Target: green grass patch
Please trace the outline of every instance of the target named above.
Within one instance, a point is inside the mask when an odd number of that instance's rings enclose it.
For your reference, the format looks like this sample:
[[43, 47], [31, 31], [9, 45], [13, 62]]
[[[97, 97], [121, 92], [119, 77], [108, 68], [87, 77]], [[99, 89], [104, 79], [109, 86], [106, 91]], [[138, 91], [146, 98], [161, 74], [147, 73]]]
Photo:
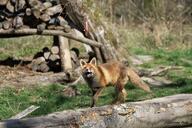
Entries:
[[0, 42], [0, 48], [2, 48], [0, 55], [0, 60], [3, 60], [9, 57], [17, 58], [33, 56], [43, 48], [47, 46], [47, 47], [51, 46], [52, 42], [52, 37], [46, 36], [26, 36], [28, 37], [13, 38], [5, 39], [1, 39]]
[[[62, 91], [64, 87], [63, 85], [59, 85], [55, 84], [56, 85], [42, 86], [44, 87], [38, 86], [31, 89], [27, 88], [18, 89], [12, 88], [7, 88], [1, 89], [0, 94], [0, 119], [7, 119], [13, 116], [22, 111], [31, 105], [36, 105], [41, 107], [30, 115], [31, 116], [35, 116], [44, 115], [52, 112], [61, 111], [69, 109], [73, 109], [89, 107], [91, 102], [91, 92], [87, 85], [78, 85], [77, 88], [81, 93], [82, 94], [71, 98], [63, 96]], [[192, 93], [192, 80], [184, 80], [182, 81], [186, 84], [182, 86], [176, 85], [170, 86], [163, 88], [154, 88], [152, 89], [152, 93], [147, 93], [144, 91], [130, 84], [126, 85], [126, 89], [128, 93], [127, 100], [127, 102], [139, 101], [152, 98], [166, 96], [181, 93]], [[107, 87], [109, 88], [105, 88], [100, 97], [98, 101], [97, 106], [100, 106], [109, 104], [113, 101], [114, 97], [114, 88], [112, 87]]]
[[81, 91], [82, 95], [80, 96], [70, 98], [63, 96], [62, 91], [64, 86], [60, 85], [51, 85], [42, 87], [39, 86], [31, 89], [27, 88], [18, 89], [12, 88], [7, 88], [1, 89], [0, 94], [0, 119], [5, 119], [10, 117], [16, 114], [25, 109], [31, 105], [36, 105], [41, 107], [31, 115], [42, 115], [57, 111], [59, 111], [67, 109], [73, 109], [82, 107], [89, 106], [90, 97], [88, 95], [89, 90], [85, 88], [81, 85], [77, 88]]
[[187, 80], [185, 79], [192, 79], [192, 49], [178, 50], [180, 49], [169, 51], [168, 51], [164, 49], [152, 50], [148, 51], [140, 49], [138, 50], [133, 51], [134, 54], [143, 54], [150, 55], [154, 57], [154, 60], [143, 64], [141, 66], [145, 68], [156, 68], [160, 66], [177, 66], [181, 67], [181, 69], [175, 70], [169, 70], [165, 75], [164, 73], [164, 77], [166, 77], [171, 80], [175, 83], [185, 84], [187, 84], [182, 82]]
[[141, 48], [142, 49], [136, 49], [133, 51], [131, 51], [135, 54], [137, 54], [150, 55], [154, 57], [154, 61], [149, 62], [142, 65], [144, 67], [149, 67], [147, 68], [155, 67], [159, 65], [168, 65], [177, 66], [192, 67], [192, 49], [178, 50], [180, 49], [169, 51], [168, 51], [164, 49], [148, 50], [148, 51]]

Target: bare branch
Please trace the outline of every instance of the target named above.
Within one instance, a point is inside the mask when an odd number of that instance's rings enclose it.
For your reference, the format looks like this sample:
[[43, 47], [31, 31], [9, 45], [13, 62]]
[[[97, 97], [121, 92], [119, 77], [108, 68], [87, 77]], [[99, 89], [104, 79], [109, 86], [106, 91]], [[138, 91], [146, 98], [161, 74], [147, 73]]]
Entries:
[[98, 47], [99, 47], [102, 45], [98, 42], [94, 41], [87, 38], [82, 37], [78, 37], [74, 35], [71, 33], [66, 33], [60, 30], [44, 30], [41, 32], [40, 32], [36, 29], [14, 29], [16, 30], [12, 29], [8, 29], [10, 30], [0, 30], [0, 36], [3, 37], [1, 36], [15, 35], [19, 36], [30, 35], [42, 35], [55, 36], [60, 35], [71, 39], [76, 40], [83, 43], [93, 46]]

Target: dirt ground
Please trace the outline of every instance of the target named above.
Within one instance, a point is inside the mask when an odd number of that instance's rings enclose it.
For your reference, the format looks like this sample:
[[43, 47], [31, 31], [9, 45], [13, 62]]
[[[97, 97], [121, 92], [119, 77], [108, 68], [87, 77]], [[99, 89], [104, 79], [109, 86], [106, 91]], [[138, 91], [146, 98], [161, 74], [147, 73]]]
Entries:
[[26, 86], [44, 85], [50, 84], [53, 83], [65, 83], [66, 80], [67, 82], [67, 77], [65, 73], [52, 73], [54, 72], [45, 73], [35, 72], [30, 69], [28, 65], [16, 65], [12, 66], [8, 65], [0, 65], [0, 88], [10, 86], [15, 86], [16, 88], [20, 88]]

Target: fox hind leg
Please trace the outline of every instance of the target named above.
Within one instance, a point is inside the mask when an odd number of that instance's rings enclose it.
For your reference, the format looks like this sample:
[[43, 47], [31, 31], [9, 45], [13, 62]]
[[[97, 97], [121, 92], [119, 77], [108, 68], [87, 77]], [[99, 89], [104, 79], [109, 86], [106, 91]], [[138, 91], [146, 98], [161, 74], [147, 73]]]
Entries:
[[115, 104], [121, 103], [125, 102], [127, 95], [127, 93], [125, 89], [121, 90], [123, 91], [119, 91], [117, 92], [115, 100], [111, 103]]
[[116, 103], [114, 104], [125, 102], [127, 95], [127, 93], [124, 87], [127, 82], [127, 81], [126, 77], [125, 79], [119, 81], [116, 86], [115, 89], [116, 97], [114, 101], [111, 103]]

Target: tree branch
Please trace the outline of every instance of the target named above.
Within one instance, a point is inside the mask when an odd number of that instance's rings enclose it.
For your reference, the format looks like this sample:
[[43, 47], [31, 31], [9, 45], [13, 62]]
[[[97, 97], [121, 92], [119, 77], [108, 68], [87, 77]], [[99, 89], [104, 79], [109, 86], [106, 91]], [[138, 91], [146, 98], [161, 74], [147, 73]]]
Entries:
[[8, 30], [0, 30], [0, 37], [7, 36], [18, 36], [33, 35], [44, 35], [55, 36], [60, 35], [71, 39], [76, 40], [83, 43], [84, 43], [92, 46], [99, 47], [102, 45], [98, 42], [94, 41], [87, 38], [75, 36], [74, 34], [70, 33], [66, 33], [60, 30], [44, 30], [41, 32], [40, 32], [36, 29], [12, 29]]

